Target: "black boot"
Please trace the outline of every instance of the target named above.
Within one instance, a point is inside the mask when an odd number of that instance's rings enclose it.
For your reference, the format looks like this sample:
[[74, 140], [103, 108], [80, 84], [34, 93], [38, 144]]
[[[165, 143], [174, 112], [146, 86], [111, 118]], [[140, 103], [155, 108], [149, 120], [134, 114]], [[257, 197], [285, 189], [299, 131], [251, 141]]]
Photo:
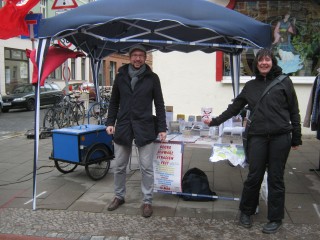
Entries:
[[265, 233], [269, 234], [276, 233], [281, 226], [282, 225], [282, 221], [271, 221], [269, 222], [263, 226], [263, 228], [262, 232]]
[[239, 220], [239, 224], [244, 227], [247, 228], [251, 228], [252, 226], [252, 220], [250, 215], [247, 215], [242, 212], [241, 212]]

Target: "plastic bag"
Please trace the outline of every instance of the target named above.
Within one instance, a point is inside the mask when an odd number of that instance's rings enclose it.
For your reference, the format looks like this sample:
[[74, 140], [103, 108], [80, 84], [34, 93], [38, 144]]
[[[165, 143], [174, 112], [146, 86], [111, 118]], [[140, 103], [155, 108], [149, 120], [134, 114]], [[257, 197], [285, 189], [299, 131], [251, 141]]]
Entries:
[[247, 163], [245, 161], [245, 157], [243, 148], [241, 145], [227, 144], [214, 144], [213, 147], [211, 157], [209, 158], [211, 162], [216, 162], [224, 160], [228, 160], [229, 161], [231, 165], [236, 166], [238, 165], [242, 167], [246, 167]]
[[267, 172], [267, 170], [264, 175], [263, 181], [261, 185], [260, 191], [260, 195], [261, 197], [265, 202], [267, 205], [268, 199], [268, 190], [267, 175], [268, 175]]

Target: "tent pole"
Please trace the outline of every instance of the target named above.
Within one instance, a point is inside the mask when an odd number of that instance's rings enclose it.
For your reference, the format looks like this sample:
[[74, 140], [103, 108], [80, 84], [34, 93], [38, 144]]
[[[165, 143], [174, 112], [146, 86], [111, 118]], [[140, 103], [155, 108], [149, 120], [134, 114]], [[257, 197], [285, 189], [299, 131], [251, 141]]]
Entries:
[[44, 59], [50, 44], [50, 39], [39, 39], [39, 40], [36, 59], [37, 59], [38, 71], [38, 79], [36, 83], [33, 83], [35, 87], [35, 115], [34, 128], [35, 132], [34, 143], [34, 154], [33, 175], [33, 210], [36, 210], [37, 185], [37, 166], [38, 162], [39, 144], [39, 137], [40, 115], [40, 87], [41, 83], [40, 81], [42, 74]]
[[[100, 93], [99, 82], [98, 80], [99, 72], [102, 60], [96, 60], [91, 57], [90, 56], [91, 64], [91, 68], [93, 79], [95, 89], [96, 93], [96, 102], [100, 103], [101, 102]], [[100, 115], [100, 119], [99, 120], [101, 124], [102, 120], [101, 116]]]
[[230, 52], [230, 57], [231, 75], [232, 82], [234, 97], [235, 97], [239, 94], [240, 84], [240, 60], [241, 62], [240, 55], [241, 57], [240, 53], [235, 54], [231, 53]]

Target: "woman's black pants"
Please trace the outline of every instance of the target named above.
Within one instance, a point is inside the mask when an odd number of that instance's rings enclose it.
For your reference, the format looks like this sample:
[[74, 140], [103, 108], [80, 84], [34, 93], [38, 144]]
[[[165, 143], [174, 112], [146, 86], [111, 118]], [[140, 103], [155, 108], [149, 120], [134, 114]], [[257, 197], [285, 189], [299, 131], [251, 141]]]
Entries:
[[291, 134], [280, 134], [282, 135], [262, 136], [250, 136], [248, 143], [248, 152], [249, 172], [246, 181], [245, 180], [240, 205], [240, 209], [244, 214], [251, 215], [255, 213], [259, 200], [259, 195], [261, 184], [263, 180], [264, 174], [267, 168], [268, 176], [268, 217], [269, 221], [281, 221], [284, 217], [285, 188], [284, 181], [284, 172], [285, 166], [291, 147]]

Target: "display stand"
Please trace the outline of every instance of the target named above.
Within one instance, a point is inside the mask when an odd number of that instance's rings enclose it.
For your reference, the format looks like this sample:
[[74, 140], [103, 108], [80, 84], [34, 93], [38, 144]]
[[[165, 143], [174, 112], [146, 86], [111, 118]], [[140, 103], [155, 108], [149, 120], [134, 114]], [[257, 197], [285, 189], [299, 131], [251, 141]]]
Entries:
[[[214, 139], [209, 139], [212, 141], [204, 141], [200, 136], [180, 134], [171, 134], [167, 136], [167, 141], [165, 142], [155, 141], [155, 151], [153, 156], [154, 172], [154, 192], [182, 196], [189, 196], [213, 199], [229, 200], [234, 201], [238, 201], [241, 199], [234, 197], [229, 197], [213, 195], [206, 195], [200, 194], [186, 193], [182, 192], [182, 188], [181, 184], [182, 174], [183, 159], [184, 145], [188, 144], [201, 146], [205, 145], [211, 148], [213, 143], [215, 142]], [[223, 139], [226, 141], [228, 139]]]

